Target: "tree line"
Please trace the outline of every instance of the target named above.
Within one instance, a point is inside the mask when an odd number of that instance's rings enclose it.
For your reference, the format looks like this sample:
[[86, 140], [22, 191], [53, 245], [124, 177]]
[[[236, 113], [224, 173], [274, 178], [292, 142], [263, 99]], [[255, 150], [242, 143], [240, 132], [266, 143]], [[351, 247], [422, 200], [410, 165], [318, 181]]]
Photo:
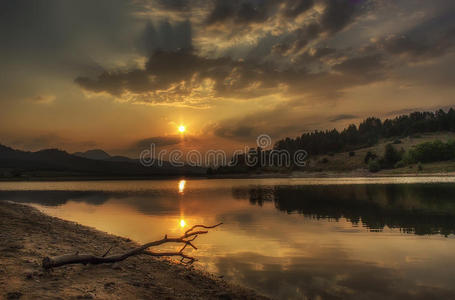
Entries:
[[378, 142], [380, 138], [403, 137], [423, 133], [443, 131], [450, 131], [455, 132], [455, 110], [451, 108], [446, 112], [441, 109], [435, 112], [414, 112], [408, 115], [401, 115], [395, 118], [383, 120], [374, 117], [370, 117], [361, 122], [358, 127], [353, 123], [340, 132], [336, 129], [321, 131], [316, 130], [308, 133], [304, 133], [300, 136], [293, 138], [288, 137], [277, 142], [274, 147], [275, 149], [286, 150], [292, 153], [300, 149], [304, 150], [313, 155], [350, 151], [361, 148], [373, 146]]
[[[299, 150], [304, 150], [309, 155], [331, 155], [338, 152], [349, 152], [350, 157], [356, 155], [354, 150], [373, 146], [382, 138], [395, 139], [392, 143], [386, 144], [384, 156], [378, 157], [376, 153], [369, 151], [364, 158], [364, 162], [371, 172], [376, 172], [382, 169], [398, 168], [415, 163], [422, 163], [455, 159], [455, 142], [444, 143], [440, 141], [425, 143], [407, 151], [395, 148], [394, 144], [401, 144], [400, 138], [408, 136], [417, 136], [417, 134], [446, 131], [455, 132], [455, 110], [451, 107], [447, 112], [441, 109], [435, 112], [416, 112], [406, 115], [401, 115], [392, 119], [381, 120], [375, 117], [370, 117], [364, 120], [357, 126], [353, 123], [340, 132], [336, 129], [321, 131], [316, 130], [294, 138], [287, 137], [275, 143], [273, 149], [265, 150], [259, 147], [251, 149], [245, 153], [235, 155], [229, 165], [208, 168], [207, 175], [241, 173], [248, 173], [254, 171], [259, 171], [265, 168], [271, 171], [283, 171], [283, 165], [276, 164], [272, 152], [286, 150], [291, 156]], [[290, 165], [285, 166], [284, 170], [296, 168], [290, 159]], [[252, 164], [247, 162], [249, 158], [256, 158], [256, 162]]]

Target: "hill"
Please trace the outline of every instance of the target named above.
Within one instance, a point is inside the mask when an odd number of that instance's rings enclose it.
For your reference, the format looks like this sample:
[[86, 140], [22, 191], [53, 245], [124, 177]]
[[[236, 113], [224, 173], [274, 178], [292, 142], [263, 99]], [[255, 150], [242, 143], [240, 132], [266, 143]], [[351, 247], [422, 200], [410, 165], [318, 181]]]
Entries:
[[[292, 172], [350, 172], [355, 170], [375, 173], [381, 171], [391, 173], [411, 173], [424, 170], [435, 172], [450, 172], [455, 171], [455, 110], [451, 108], [446, 111], [441, 109], [435, 112], [414, 112], [408, 115], [403, 115], [390, 119], [383, 120], [373, 117], [367, 118], [358, 125], [352, 124], [340, 132], [336, 129], [321, 131], [317, 130], [305, 133], [295, 138], [286, 138], [277, 142], [272, 149], [251, 148], [244, 153], [236, 155], [233, 159], [237, 164], [208, 169], [208, 175], [282, 173], [288, 174]], [[283, 165], [277, 155], [281, 151], [287, 153], [289, 158], [302, 152], [307, 154], [304, 167], [291, 161], [289, 165]], [[252, 160], [256, 160], [255, 166], [250, 164]]]
[[200, 175], [205, 173], [205, 169], [196, 167], [172, 167], [169, 163], [165, 163], [162, 167], [154, 166], [150, 167], [146, 167], [140, 164], [139, 161], [120, 157], [112, 157], [102, 150], [91, 151], [80, 154], [88, 157], [71, 154], [58, 149], [48, 149], [32, 152], [17, 150], [0, 144], [0, 178], [34, 178], [57, 177], [105, 177], [109, 178], [114, 177], [146, 177], [179, 176], [183, 175], [194, 176]]
[[138, 163], [138, 160], [132, 159], [128, 157], [122, 156], [112, 156], [108, 153], [101, 149], [92, 149], [94, 150], [90, 150], [83, 152], [77, 152], [73, 153], [73, 155], [85, 158], [96, 160], [114, 161], [119, 162], [123, 162]]
[[[357, 149], [354, 151], [348, 151], [337, 153], [314, 155], [310, 155], [304, 170], [310, 172], [342, 172], [363, 171], [368, 172], [368, 166], [365, 162], [365, 157], [368, 152], [374, 153], [379, 157], [384, 157], [386, 145], [392, 144], [395, 149], [399, 150], [403, 149], [406, 152], [418, 145], [424, 143], [439, 140], [446, 142], [451, 140], [455, 140], [455, 132], [439, 132], [437, 133], [429, 133], [402, 138], [382, 138], [377, 144], [373, 146]], [[416, 163], [401, 167], [382, 170], [377, 174], [403, 174], [424, 172], [426, 173], [451, 172], [455, 172], [455, 161], [448, 161], [422, 163], [422, 170], [418, 171], [418, 164]]]

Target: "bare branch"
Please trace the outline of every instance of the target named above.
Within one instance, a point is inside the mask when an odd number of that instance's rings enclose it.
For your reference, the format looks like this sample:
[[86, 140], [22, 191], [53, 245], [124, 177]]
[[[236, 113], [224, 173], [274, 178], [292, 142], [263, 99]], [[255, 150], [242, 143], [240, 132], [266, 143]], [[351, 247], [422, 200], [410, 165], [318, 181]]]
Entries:
[[187, 234], [197, 228], [201, 228], [210, 229], [217, 227], [223, 224], [222, 222], [221, 222], [217, 224], [212, 226], [199, 225], [195, 225], [186, 231], [185, 234]]
[[[174, 238], [169, 238], [166, 233], [163, 239], [147, 243], [122, 254], [107, 256], [113, 247], [112, 245], [103, 256], [98, 256], [87, 254], [83, 254], [79, 255], [79, 253], [54, 257], [45, 257], [42, 262], [42, 267], [47, 270], [57, 267], [70, 264], [95, 264], [110, 263], [122, 261], [131, 256], [139, 255], [143, 254], [156, 257], [169, 256], [180, 256], [183, 264], [185, 259], [188, 260], [187, 264], [193, 263], [196, 259], [183, 253], [183, 251], [188, 245], [197, 250], [197, 247], [192, 243], [199, 235], [208, 233], [208, 231], [198, 230], [200, 231], [193, 231], [197, 228], [211, 229], [219, 226], [223, 223], [220, 223], [212, 226], [196, 225], [187, 230], [182, 236]], [[180, 243], [185, 245], [177, 252], [155, 252], [147, 251], [148, 248], [159, 246], [166, 243]]]

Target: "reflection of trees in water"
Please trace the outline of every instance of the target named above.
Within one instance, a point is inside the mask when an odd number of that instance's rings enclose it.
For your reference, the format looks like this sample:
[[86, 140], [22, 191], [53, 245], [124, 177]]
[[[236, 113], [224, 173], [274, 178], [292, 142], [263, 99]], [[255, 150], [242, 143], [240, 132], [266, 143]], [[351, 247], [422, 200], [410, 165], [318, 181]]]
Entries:
[[242, 189], [233, 189], [233, 197], [243, 199], [249, 199], [250, 203], [262, 206], [264, 202], [272, 201], [277, 209], [289, 213], [296, 212], [317, 219], [336, 219], [345, 218], [353, 224], [357, 224], [361, 221], [370, 230], [381, 230], [386, 226], [393, 228], [400, 228], [403, 232], [421, 234], [432, 234], [439, 233], [445, 235], [455, 233], [455, 184], [411, 184], [401, 185], [397, 184], [383, 185], [376, 184], [374, 185], [351, 185], [289, 186], [259, 186]]

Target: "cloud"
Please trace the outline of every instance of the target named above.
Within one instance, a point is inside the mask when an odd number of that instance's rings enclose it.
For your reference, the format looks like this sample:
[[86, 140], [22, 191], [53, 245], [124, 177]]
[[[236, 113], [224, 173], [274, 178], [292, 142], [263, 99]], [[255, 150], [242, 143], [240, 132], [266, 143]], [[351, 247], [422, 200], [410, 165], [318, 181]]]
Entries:
[[198, 106], [215, 97], [242, 97], [246, 98], [257, 97], [279, 86], [279, 73], [269, 66], [233, 60], [229, 58], [208, 58], [197, 55], [193, 51], [184, 49], [176, 51], [155, 51], [146, 63], [143, 69], [135, 69], [127, 71], [105, 71], [95, 79], [82, 76], [76, 78], [75, 82], [85, 89], [96, 93], [105, 92], [117, 97], [123, 97], [132, 102], [163, 104], [181, 103], [193, 106]]
[[85, 89], [96, 93], [105, 92], [128, 101], [153, 104], [168, 104], [179, 103], [195, 107], [208, 104], [216, 98], [234, 98], [247, 99], [259, 97], [263, 95], [280, 92], [299, 93], [326, 95], [328, 85], [333, 96], [345, 88], [382, 79], [384, 67], [382, 56], [376, 55], [353, 57], [333, 66], [332, 70], [337, 72], [326, 71], [315, 73], [311, 73], [304, 69], [291, 68], [283, 70], [279, 70], [271, 64], [246, 61], [235, 61], [229, 58], [210, 58], [202, 57], [189, 50], [180, 50], [173, 52], [155, 51], [142, 69], [135, 69], [128, 71], [114, 71], [101, 73], [97, 78], [81, 77], [76, 78], [75, 82]]
[[[362, 18], [374, 13], [374, 9], [379, 6], [377, 1], [328, 0], [300, 1], [243, 0], [227, 1], [191, 2], [182, 0], [166, 3], [159, 1], [160, 9], [172, 11], [191, 11], [183, 21], [162, 18], [145, 24], [139, 48], [147, 57], [147, 62], [142, 66], [125, 69], [110, 68], [95, 76], [83, 75], [77, 77], [74, 81], [86, 91], [109, 94], [120, 100], [134, 103], [155, 104], [201, 108], [208, 108], [221, 99], [251, 99], [269, 95], [280, 95], [284, 98], [295, 95], [313, 95], [321, 102], [340, 98], [347, 89], [388, 79], [400, 64], [395, 61], [395, 57], [411, 57], [410, 61], [441, 55], [451, 49], [453, 40], [452, 21], [436, 21], [443, 26], [447, 32], [427, 41], [418, 37], [435, 31], [435, 25], [420, 24], [406, 35], [374, 38], [373, 42], [356, 48], [337, 48], [335, 42], [330, 45], [325, 43], [341, 32], [347, 30]], [[242, 39], [246, 34], [254, 46], [245, 46], [234, 43], [229, 50], [211, 52], [207, 46], [213, 39], [220, 40]], [[200, 10], [205, 17], [197, 21], [190, 15]], [[296, 18], [304, 13], [303, 19]]]
[[54, 102], [55, 98], [56, 98], [55, 95], [37, 95], [37, 96], [29, 98], [27, 100], [33, 103], [44, 104], [49, 104], [53, 102]]
[[345, 120], [357, 119], [358, 117], [358, 116], [350, 114], [341, 114], [334, 116], [330, 118], [330, 122], [335, 122]]
[[186, 0], [158, 0], [157, 2], [160, 7], [164, 10], [177, 11], [186, 11], [191, 10], [192, 5], [191, 7], [192, 1], [193, 3], [196, 1]]
[[327, 6], [322, 15], [320, 22], [323, 30], [328, 32], [333, 33], [337, 32], [343, 29], [353, 21], [355, 16], [360, 13], [365, 6], [358, 1], [346, 0], [327, 0], [326, 3]]
[[414, 62], [420, 62], [437, 57], [441, 57], [454, 50], [455, 42], [455, 24], [452, 17], [453, 13], [446, 13], [432, 17], [426, 21], [404, 31], [373, 39], [373, 43], [366, 48], [370, 51], [380, 51], [392, 57], [398, 57], [402, 60]]
[[87, 140], [79, 141], [75, 139], [71, 136], [59, 134], [52, 132], [40, 132], [42, 133], [32, 132], [34, 133], [18, 134], [2, 134], [2, 141], [1, 143], [20, 150], [30, 150], [35, 151], [44, 149], [55, 148], [66, 150], [70, 148], [75, 149], [84, 149], [97, 147], [97, 143], [93, 141]]
[[292, 1], [287, 1], [284, 10], [284, 15], [289, 18], [294, 18], [298, 16], [313, 7], [314, 3], [314, 0], [296, 0], [294, 1], [290, 0]]
[[154, 137], [143, 139], [138, 141], [134, 144], [133, 148], [138, 149], [149, 149], [152, 144], [156, 147], [158, 148], [167, 146], [176, 145], [182, 142], [182, 138], [178, 136], [157, 136], [159, 137]]
[[325, 120], [321, 118], [319, 113], [307, 114], [305, 118], [301, 118], [307, 107], [303, 105], [289, 101], [290, 102], [281, 103], [275, 106], [233, 118], [224, 119], [206, 128], [207, 133], [222, 138], [244, 143], [251, 146], [256, 146], [256, 140], [259, 135], [266, 134], [272, 138], [273, 143], [284, 137], [289, 136], [296, 136], [305, 131], [310, 131], [321, 128], [322, 124]]
[[122, 0], [99, 0], [94, 6], [91, 0], [69, 1], [50, 0], [38, 3], [22, 0], [15, 1], [2, 1], [1, 5], [2, 15], [0, 19], [0, 38], [2, 58], [20, 57], [20, 59], [29, 61], [36, 59], [50, 63], [58, 61], [58, 58], [92, 53], [99, 50], [108, 51], [109, 49], [117, 51], [121, 48], [125, 49], [131, 40], [131, 31], [128, 36], [126, 31], [132, 30], [135, 21], [130, 17], [135, 7]]
[[225, 138], [241, 140], [251, 140], [255, 135], [255, 133], [254, 133], [256, 129], [252, 126], [251, 126], [240, 124], [229, 127], [216, 127], [214, 130], [214, 134], [217, 136]]
[[257, 23], [265, 22], [272, 15], [272, 11], [278, 6], [278, 1], [268, 0], [253, 1], [231, 0], [233, 1], [215, 0], [213, 8], [206, 20], [206, 24], [210, 25], [216, 23], [231, 22], [240, 24]]
[[384, 64], [384, 60], [382, 55], [377, 54], [375, 55], [370, 55], [364, 56], [352, 57], [334, 66], [333, 70], [342, 72], [344, 74], [350, 74], [356, 76], [361, 75], [367, 77], [374, 76], [378, 74], [383, 70]]
[[411, 60], [424, 60], [422, 59], [441, 56], [445, 54], [455, 46], [455, 27], [454, 30], [448, 31], [442, 36], [432, 41], [428, 41], [416, 40], [407, 35], [395, 35], [385, 38], [378, 43], [378, 47], [382, 48], [387, 52], [393, 55], [397, 55], [407, 57]]
[[192, 28], [191, 24], [188, 20], [171, 24], [168, 20], [162, 20], [155, 25], [151, 22], [146, 23], [141, 42], [141, 47], [146, 55], [150, 55], [157, 51], [176, 51], [182, 49], [187, 50], [192, 49]]

